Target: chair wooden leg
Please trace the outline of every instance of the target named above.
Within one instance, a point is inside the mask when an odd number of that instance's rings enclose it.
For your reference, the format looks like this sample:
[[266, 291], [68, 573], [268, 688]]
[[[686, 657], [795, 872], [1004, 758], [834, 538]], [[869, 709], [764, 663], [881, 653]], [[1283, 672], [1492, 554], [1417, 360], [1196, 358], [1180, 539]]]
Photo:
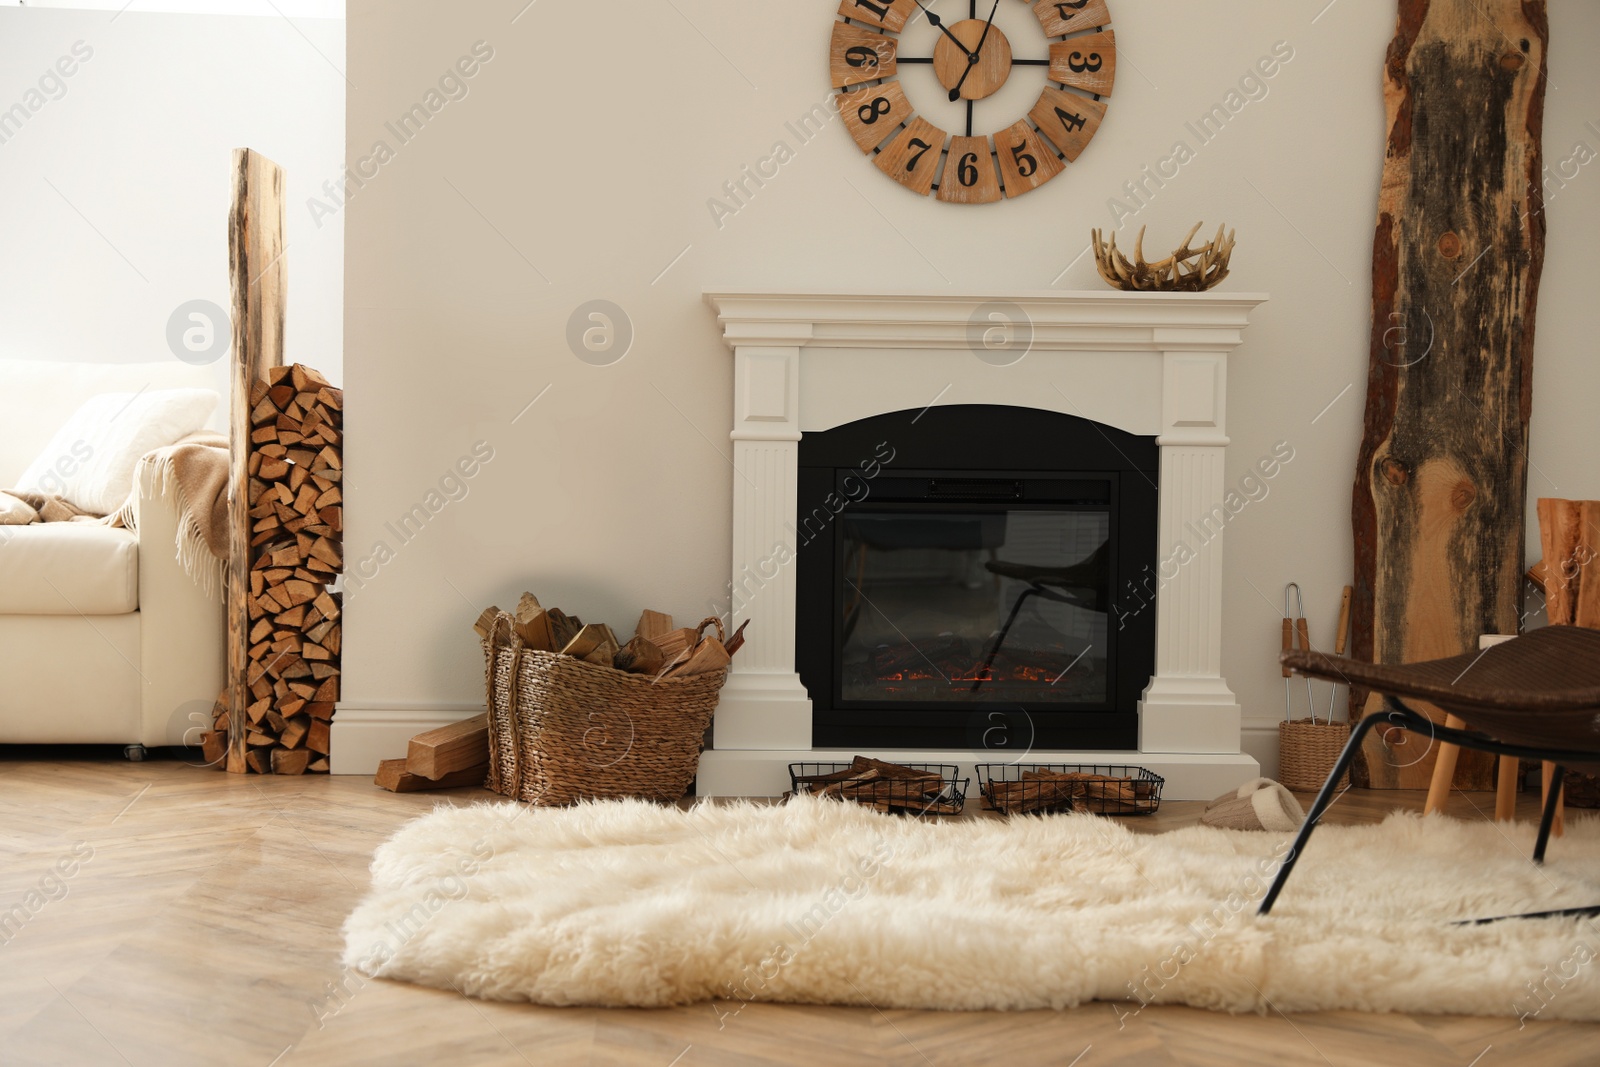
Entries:
[[[1424, 814], [1442, 811], [1448, 799], [1459, 756], [1459, 746], [1441, 742], [1424, 807]], [[1465, 722], [1453, 715], [1447, 715], [1444, 725], [1450, 729], [1465, 729]]]
[[1518, 777], [1520, 769], [1519, 760], [1502, 754], [1499, 758], [1495, 815], [1496, 821], [1513, 821], [1515, 817]]
[[[1541, 776], [1541, 804], [1546, 805], [1548, 801], [1556, 765], [1550, 761], [1543, 761]], [[1555, 801], [1555, 808], [1552, 828], [1554, 836], [1561, 837], [1564, 832], [1564, 797], [1558, 794]]]

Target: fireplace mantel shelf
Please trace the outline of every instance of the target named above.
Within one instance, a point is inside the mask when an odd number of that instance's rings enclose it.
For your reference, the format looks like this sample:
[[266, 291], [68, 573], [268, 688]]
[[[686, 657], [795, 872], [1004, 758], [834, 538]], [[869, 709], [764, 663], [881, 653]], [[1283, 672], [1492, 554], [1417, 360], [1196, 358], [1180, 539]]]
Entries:
[[[790, 556], [795, 525], [799, 437], [871, 416], [944, 404], [996, 404], [1063, 412], [1157, 439], [1161, 454], [1158, 560], [1188, 549], [1170, 577], [1163, 572], [1156, 601], [1156, 671], [1141, 699], [1138, 752], [1086, 754], [1095, 762], [1135, 762], [1170, 772], [1166, 795], [1175, 799], [1209, 798], [1258, 772], [1254, 759], [1240, 753], [1240, 709], [1220, 671], [1222, 536], [1186, 544], [1223, 498], [1227, 364], [1263, 294], [1023, 291], [854, 293], [749, 289], [705, 292], [735, 361], [732, 585], [747, 591], [733, 621], [753, 623], [714, 720], [713, 746], [701, 759], [700, 792], [705, 795], [774, 794], [787, 788], [786, 762], [825, 757], [812, 748], [812, 703], [795, 670], [795, 567], [773, 563]], [[925, 752], [928, 762], [982, 762], [1005, 754]]]
[[716, 311], [727, 345], [751, 345], [885, 349], [969, 349], [973, 315], [986, 305], [1006, 305], [1021, 312], [1032, 327], [1031, 351], [1130, 351], [1208, 349], [1239, 344], [1251, 310], [1268, 298], [1262, 293], [1147, 293], [1034, 290], [955, 293], [937, 292], [842, 293], [821, 291], [742, 290], [705, 292], [705, 299]]

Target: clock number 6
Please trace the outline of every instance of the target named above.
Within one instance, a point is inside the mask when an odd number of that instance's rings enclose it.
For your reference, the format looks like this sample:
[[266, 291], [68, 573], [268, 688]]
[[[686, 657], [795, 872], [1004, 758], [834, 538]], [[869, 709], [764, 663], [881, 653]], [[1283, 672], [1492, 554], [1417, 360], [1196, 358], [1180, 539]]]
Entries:
[[878, 57], [874, 49], [864, 46], [855, 46], [846, 50], [845, 57], [847, 64], [854, 68], [870, 67], [875, 69], [879, 64]]
[[885, 97], [878, 97], [865, 104], [861, 105], [858, 110], [858, 117], [863, 124], [871, 125], [887, 114], [892, 110], [892, 103]]
[[962, 156], [957, 169], [957, 177], [961, 186], [969, 188], [975, 185], [979, 178], [979, 173], [976, 167], [977, 157], [976, 153], [969, 152]]
[[912, 172], [923, 157], [931, 148], [932, 146], [919, 138], [913, 138], [908, 142], [911, 147], [920, 146], [921, 150], [912, 155], [905, 168], [906, 172]]
[[1019, 175], [1024, 178], [1030, 177], [1037, 171], [1038, 162], [1035, 156], [1024, 151], [1027, 146], [1026, 140], [1014, 146], [1010, 149], [1017, 167]]

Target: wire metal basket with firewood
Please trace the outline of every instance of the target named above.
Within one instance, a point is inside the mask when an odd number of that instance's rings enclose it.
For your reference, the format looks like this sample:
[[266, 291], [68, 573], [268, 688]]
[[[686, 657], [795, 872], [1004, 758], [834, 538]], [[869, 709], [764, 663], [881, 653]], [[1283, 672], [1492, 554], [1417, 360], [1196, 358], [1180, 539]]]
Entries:
[[488, 789], [539, 806], [565, 805], [584, 799], [634, 797], [673, 801], [684, 795], [696, 774], [701, 748], [732, 658], [743, 643], [743, 626], [729, 640], [719, 619], [707, 618], [696, 627], [675, 627], [670, 615], [645, 610], [633, 637], [623, 645], [606, 624], [586, 624], [556, 608], [545, 609], [532, 594], [524, 594], [515, 613], [488, 608], [475, 625], [485, 648], [489, 754]]
[[979, 764], [975, 766], [985, 807], [1008, 815], [1071, 812], [1114, 815], [1151, 814], [1158, 811], [1164, 779], [1145, 768], [1125, 765], [1009, 764]]
[[794, 763], [789, 765], [793, 795], [813, 795], [862, 804], [884, 813], [915, 815], [960, 815], [963, 811], [970, 778], [958, 778], [959, 768], [955, 765], [919, 763], [900, 765], [856, 755], [851, 763]]

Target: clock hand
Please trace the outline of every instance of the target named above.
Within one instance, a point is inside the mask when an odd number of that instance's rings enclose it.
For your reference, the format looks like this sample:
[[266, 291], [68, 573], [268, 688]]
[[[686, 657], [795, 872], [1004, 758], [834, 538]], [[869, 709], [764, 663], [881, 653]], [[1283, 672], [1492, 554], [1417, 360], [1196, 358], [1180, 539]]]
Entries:
[[960, 48], [963, 54], [969, 55], [973, 54], [966, 45], [953, 35], [938, 16], [921, 3], [921, 0], [916, 0], [917, 4], [925, 12], [929, 24], [939, 30]]
[[968, 55], [968, 67], [963, 73], [957, 84], [949, 93], [949, 101], [954, 102], [960, 100], [960, 91], [967, 77], [978, 62], [981, 55], [981, 50], [993, 23], [1000, 1], [996, 0], [976, 48]]

